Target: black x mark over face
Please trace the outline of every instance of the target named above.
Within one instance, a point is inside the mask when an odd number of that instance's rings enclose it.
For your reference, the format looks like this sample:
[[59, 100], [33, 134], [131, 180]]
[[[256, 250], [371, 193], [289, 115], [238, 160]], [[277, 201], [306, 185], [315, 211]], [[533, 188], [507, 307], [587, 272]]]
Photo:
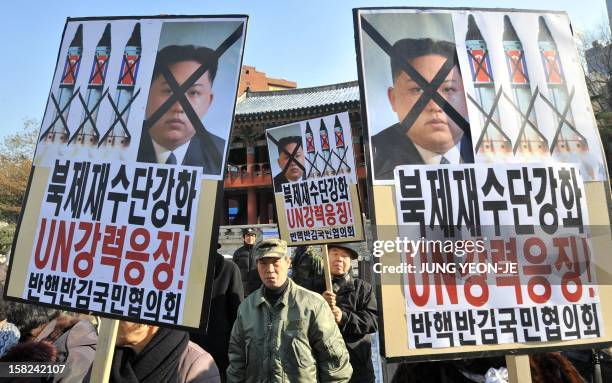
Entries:
[[[407, 136], [416, 144], [428, 150], [438, 153], [445, 153], [459, 142], [463, 135], [463, 130], [445, 112], [442, 108], [428, 93], [436, 92], [459, 113], [463, 116], [467, 116], [467, 107], [461, 75], [457, 67], [444, 68], [447, 63], [447, 58], [434, 54], [430, 54], [415, 58], [409, 62], [413, 67], [429, 84], [440, 83], [439, 88], [429, 90], [421, 86], [405, 72], [401, 72], [393, 81], [393, 86], [389, 88], [388, 95], [390, 103], [400, 122], [404, 121], [419, 102], [422, 104], [420, 113], [413, 118], [413, 122], [406, 132]], [[438, 81], [434, 81], [435, 77], [439, 77]]]
[[[203, 141], [211, 147], [210, 157], [213, 164], [220, 163], [222, 153], [215, 149], [205, 131], [201, 118], [206, 112], [212, 101], [212, 85], [208, 73], [211, 62], [201, 64], [194, 61], [187, 60], [174, 63], [167, 67], [161, 67], [161, 75], [156, 77], [153, 82], [159, 81], [161, 96], [156, 100], [161, 102], [154, 107], [150, 102], [147, 103], [146, 118], [144, 125], [153, 139], [152, 129], [169, 114], [172, 115], [173, 111], [178, 112], [180, 107], [185, 115], [193, 134], [189, 135], [188, 126], [181, 126], [183, 131], [188, 130], [184, 136], [175, 132], [171, 133], [167, 145], [172, 146], [172, 141], [176, 146], [166, 148], [172, 150], [186, 142], [197, 133]], [[188, 94], [198, 81], [204, 81], [203, 77], [209, 84], [201, 83], [200, 92], [207, 86], [211, 89], [210, 98], [204, 110], [198, 107], [199, 103], [193, 103]], [[243, 36], [243, 25], [239, 25], [218, 47], [215, 51], [215, 60], [220, 57], [235, 43]], [[179, 124], [186, 121], [182, 118], [177, 120], [176, 115], [167, 122]], [[192, 96], [199, 97], [197, 90]], [[173, 73], [173, 67], [178, 73]], [[174, 68], [180, 64], [181, 68]], [[179, 71], [188, 74], [183, 73], [179, 76]], [[202, 113], [200, 117], [198, 110]]]
[[290, 181], [297, 181], [302, 179], [304, 171], [304, 154], [302, 146], [300, 144], [292, 143], [288, 143], [279, 154], [278, 164], [286, 178]]
[[[303, 149], [301, 144], [288, 144], [281, 147], [278, 140], [268, 134], [268, 138], [279, 150], [279, 154], [278, 163], [282, 173], [289, 179], [293, 181], [299, 180], [305, 172], [304, 163], [304, 156]], [[289, 178], [288, 173], [290, 167], [299, 169], [299, 176], [294, 179]], [[293, 169], [290, 173], [294, 173]], [[291, 150], [287, 149], [291, 148]]]
[[[399, 78], [403, 76], [415, 84], [410, 86], [412, 92], [420, 92], [413, 102], [404, 102], [394, 94], [395, 85], [388, 90], [388, 96], [393, 109], [397, 113], [401, 128], [407, 133], [424, 138], [422, 142], [426, 146], [428, 141], [432, 143], [431, 147], [422, 146], [427, 149], [440, 153], [444, 152], [443, 147], [448, 146], [448, 141], [440, 142], [439, 125], [436, 129], [436, 133], [433, 138], [409, 132], [427, 110], [439, 109], [442, 113], [438, 113], [425, 119], [434, 125], [447, 123], [450, 134], [455, 144], [464, 135], [470, 138], [470, 127], [467, 118], [467, 107], [460, 72], [455, 60], [450, 60], [435, 54], [426, 55], [406, 60], [404, 53], [395, 49], [366, 19], [361, 17], [361, 28], [376, 44], [383, 51], [393, 60], [400, 63], [402, 72]], [[423, 69], [427, 68], [428, 72], [420, 70], [414, 65], [420, 66], [417, 61], [425, 61], [429, 59], [435, 59], [435, 63], [422, 63]], [[454, 131], [455, 126], [462, 131], [457, 135]], [[448, 117], [447, 121], [442, 121], [441, 115]], [[460, 98], [449, 97], [449, 95], [460, 95]]]
[[[168, 110], [155, 121], [149, 128], [149, 133], [155, 142], [169, 150], [173, 150], [189, 141], [197, 133], [192, 120], [191, 115], [201, 120], [208, 110], [213, 100], [212, 84], [206, 71], [185, 90], [184, 96], [173, 103]], [[174, 94], [174, 85], [170, 82], [176, 82], [179, 86], [184, 84], [202, 65], [195, 61], [182, 61], [169, 65], [168, 70], [171, 77], [165, 72], [157, 76], [152, 82], [146, 109], [146, 118], [148, 119]]]

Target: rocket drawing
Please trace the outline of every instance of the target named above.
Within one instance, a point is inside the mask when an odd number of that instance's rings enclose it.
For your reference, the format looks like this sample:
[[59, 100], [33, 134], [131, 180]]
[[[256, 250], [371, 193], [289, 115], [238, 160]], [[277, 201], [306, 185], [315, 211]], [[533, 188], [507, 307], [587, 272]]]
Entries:
[[338, 157], [339, 159], [338, 173], [349, 173], [350, 169], [347, 164], [347, 160], [345, 157], [346, 148], [345, 145], [342, 126], [337, 115], [335, 117], [334, 131], [335, 141]]
[[539, 20], [539, 34], [538, 39], [541, 58], [546, 78], [549, 97], [541, 96], [551, 109], [555, 117], [557, 124], [555, 128], [555, 133], [550, 150], [551, 154], [558, 156], [565, 161], [580, 162], [577, 155], [588, 152], [588, 145], [585, 137], [577, 131], [575, 127], [574, 118], [570, 106], [574, 91], [569, 94], [558, 49], [544, 18], [540, 15]]
[[319, 130], [320, 140], [322, 152], [322, 156], [324, 164], [322, 173], [326, 176], [334, 175], [333, 168], [331, 165], [331, 155], [329, 142], [328, 131], [326, 127], [323, 119], [321, 119], [321, 125]]
[[509, 16], [505, 15], [504, 20], [503, 47], [510, 81], [511, 93], [512, 97], [506, 96], [513, 107], [516, 113], [520, 129], [518, 136], [513, 149], [515, 155], [520, 153], [522, 158], [541, 159], [548, 155], [548, 142], [544, 135], [539, 131], [536, 119], [534, 106], [538, 91], [533, 96], [531, 92], [530, 83], [523, 46], [511, 22]]
[[475, 148], [478, 153], [487, 157], [492, 161], [498, 161], [502, 158], [511, 156], [511, 140], [502, 130], [499, 116], [498, 103], [502, 93], [500, 89], [496, 94], [494, 79], [487, 45], [476, 23], [473, 15], [469, 15], [468, 22], [468, 29], [466, 35], [466, 48], [474, 87], [475, 97], [470, 99], [480, 111], [480, 119], [482, 126], [482, 131]]
[[307, 121], [305, 130], [306, 146], [306, 151], [307, 159], [311, 169], [306, 177], [311, 178], [315, 178], [320, 176], [319, 170], [316, 166], [316, 161], [317, 157], [314, 139], [313, 133], [309, 123]]
[[75, 95], [75, 86], [80, 67], [83, 49], [83, 25], [80, 23], [68, 48], [59, 87], [59, 93], [57, 98], [54, 102], [55, 111], [50, 125], [43, 134], [40, 139], [41, 141], [50, 142], [66, 143], [71, 133], [65, 125], [68, 118], [71, 103]]
[[96, 122], [99, 106], [104, 96], [103, 90], [105, 84], [106, 74], [108, 68], [107, 64], [110, 57], [111, 49], [111, 31], [110, 24], [107, 24], [103, 34], [96, 47], [85, 99], [82, 121], [80, 126], [68, 143], [75, 141], [79, 144], [90, 146], [97, 144], [100, 136], [96, 126]]
[[130, 38], [125, 46], [119, 75], [117, 83], [117, 88], [114, 100], [110, 100], [116, 108], [111, 119], [111, 125], [102, 138], [98, 146], [104, 145], [111, 146], [120, 146], [124, 147], [129, 145], [131, 136], [126, 126], [128, 121], [130, 108], [131, 103], [138, 93], [134, 94], [140, 59], [142, 49], [141, 44], [140, 23], [136, 23]]

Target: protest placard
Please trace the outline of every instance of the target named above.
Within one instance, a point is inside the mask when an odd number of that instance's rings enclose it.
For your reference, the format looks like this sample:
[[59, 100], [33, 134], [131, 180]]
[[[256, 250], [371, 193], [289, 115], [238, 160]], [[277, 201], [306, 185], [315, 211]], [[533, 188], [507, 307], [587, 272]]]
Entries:
[[275, 198], [280, 236], [290, 244], [317, 244], [360, 241], [363, 237], [362, 221], [357, 190], [357, 177], [353, 151], [351, 130], [348, 113], [341, 113], [269, 129], [266, 131], [275, 193]]
[[[611, 316], [605, 306], [610, 293], [612, 263], [605, 251], [612, 245], [605, 197], [610, 188], [602, 182], [608, 178], [600, 140], [566, 14], [561, 12], [485, 9], [397, 8], [366, 8], [353, 10], [363, 119], [367, 140], [368, 192], [375, 250], [379, 254], [373, 266], [379, 283], [379, 307], [382, 315], [381, 350], [387, 361], [453, 358], [486, 351], [488, 355], [526, 351], [610, 343]], [[419, 252], [394, 247], [412, 241], [412, 246], [430, 241], [449, 247]], [[497, 263], [516, 266], [516, 273], [497, 275], [491, 272]], [[471, 248], [458, 247], [472, 240]]]
[[206, 316], [212, 280], [211, 259], [216, 250], [218, 221], [214, 211], [221, 198], [224, 163], [231, 130], [246, 28], [246, 16], [69, 18], [65, 27], [55, 72], [13, 250], [5, 295], [9, 298], [48, 305], [71, 311], [92, 312], [106, 317], [183, 327], [199, 327]]
[[395, 169], [397, 215], [399, 237], [410, 239], [401, 249], [404, 268], [406, 305], [411, 348], [440, 347], [596, 338], [602, 336], [602, 316], [591, 246], [584, 187], [577, 168], [572, 165], [504, 165], [488, 166], [486, 165], [402, 166]]

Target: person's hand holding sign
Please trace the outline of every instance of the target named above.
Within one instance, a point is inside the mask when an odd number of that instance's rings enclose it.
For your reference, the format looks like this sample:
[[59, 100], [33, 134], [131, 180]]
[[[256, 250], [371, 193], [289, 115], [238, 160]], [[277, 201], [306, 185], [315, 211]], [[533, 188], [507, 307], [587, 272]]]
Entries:
[[323, 298], [324, 298], [332, 309], [335, 307], [336, 303], [336, 294], [330, 291], [326, 291], [322, 293]]
[[336, 294], [330, 291], [326, 291], [322, 293], [322, 295], [330, 307], [334, 316], [336, 323], [339, 324], [342, 318], [342, 310], [338, 307], [336, 305]]
[[341, 322], [343, 313], [342, 314], [342, 310], [339, 307], [335, 306], [333, 307], [332, 308], [332, 312], [334, 316], [335, 321], [338, 325]]

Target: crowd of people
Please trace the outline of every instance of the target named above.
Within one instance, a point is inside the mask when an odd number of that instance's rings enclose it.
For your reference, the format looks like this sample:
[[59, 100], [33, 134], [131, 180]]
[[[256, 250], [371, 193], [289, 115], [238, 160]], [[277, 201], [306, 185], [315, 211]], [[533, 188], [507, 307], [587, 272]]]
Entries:
[[[236, 250], [232, 260], [228, 260], [218, 253], [214, 255], [215, 268], [207, 331], [197, 330], [189, 332], [120, 320], [110, 374], [110, 382], [375, 382], [371, 338], [378, 328], [378, 316], [375, 292], [371, 284], [352, 275], [352, 264], [358, 257], [358, 249], [351, 244], [328, 244], [329, 265], [332, 278], [329, 288], [325, 284], [322, 255], [314, 246], [297, 247], [293, 259], [289, 254], [286, 242], [278, 239], [257, 240], [257, 231], [247, 228], [243, 233], [244, 245]], [[47, 380], [39, 378], [18, 378], [22, 381], [86, 382], [90, 380], [98, 338], [98, 318], [36, 305], [2, 301], [0, 305], [0, 362], [52, 362], [65, 364], [64, 373]], [[440, 362], [402, 363], [389, 379], [393, 382], [508, 382], [508, 375], [503, 357]], [[588, 350], [571, 354], [571, 360], [561, 353], [546, 353], [529, 356], [533, 382], [590, 382], [592, 367]], [[603, 364], [605, 375], [609, 374], [609, 362]], [[0, 282], [4, 281], [5, 271], [0, 276]], [[581, 367], [580, 358], [587, 359]]]

